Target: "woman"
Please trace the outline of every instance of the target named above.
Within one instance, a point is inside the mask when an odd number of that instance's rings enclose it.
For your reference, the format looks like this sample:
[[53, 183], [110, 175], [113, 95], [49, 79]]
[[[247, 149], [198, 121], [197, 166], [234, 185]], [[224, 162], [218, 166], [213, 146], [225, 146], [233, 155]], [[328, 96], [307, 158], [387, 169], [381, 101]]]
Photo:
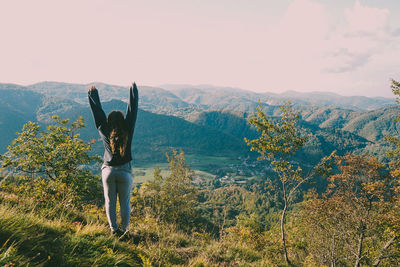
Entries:
[[[135, 82], [130, 88], [130, 94], [125, 119], [122, 111], [111, 111], [107, 118], [101, 106], [98, 92], [95, 86], [91, 87], [88, 93], [89, 102], [93, 114], [96, 127], [98, 130], [105, 148], [102, 168], [102, 178], [107, 218], [113, 235], [123, 236], [128, 230], [130, 213], [130, 195], [132, 183], [131, 165], [130, 163], [132, 159], [131, 152], [131, 146], [137, 114], [138, 106], [138, 92]], [[118, 194], [120, 206], [121, 225], [119, 227], [117, 223], [116, 204]]]

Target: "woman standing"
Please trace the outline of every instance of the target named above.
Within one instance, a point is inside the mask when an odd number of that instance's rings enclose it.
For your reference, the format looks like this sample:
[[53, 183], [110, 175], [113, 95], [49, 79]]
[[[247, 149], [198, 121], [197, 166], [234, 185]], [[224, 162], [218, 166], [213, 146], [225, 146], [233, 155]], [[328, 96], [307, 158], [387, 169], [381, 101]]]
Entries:
[[[131, 162], [132, 158], [131, 151], [131, 146], [137, 114], [138, 106], [138, 92], [135, 82], [130, 88], [130, 94], [125, 119], [122, 111], [112, 111], [106, 116], [101, 106], [99, 95], [95, 86], [91, 87], [88, 93], [89, 102], [93, 114], [96, 127], [98, 130], [104, 145], [105, 150], [103, 159], [102, 172], [102, 180], [104, 192], [106, 214], [112, 233], [119, 236], [123, 235], [128, 231], [130, 212], [130, 195], [132, 184]], [[119, 227], [117, 223], [116, 204], [118, 195], [120, 206], [121, 225]]]

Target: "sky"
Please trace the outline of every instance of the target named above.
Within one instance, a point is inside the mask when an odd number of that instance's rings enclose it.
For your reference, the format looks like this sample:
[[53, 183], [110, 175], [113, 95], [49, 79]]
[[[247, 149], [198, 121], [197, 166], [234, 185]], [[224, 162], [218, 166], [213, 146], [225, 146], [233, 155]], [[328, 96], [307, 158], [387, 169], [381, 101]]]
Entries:
[[400, 79], [400, 0], [189, 0], [67, 0], [0, 0], [0, 83], [13, 83], [26, 85], [44, 81], [55, 81], [73, 83], [89, 83], [94, 81], [127, 86], [134, 81], [139, 85], [158, 86], [164, 84], [206, 84], [235, 87], [258, 92], [272, 92], [277, 93], [289, 90], [304, 92], [321, 91], [335, 92], [343, 95], [392, 96], [390, 87], [391, 79]]

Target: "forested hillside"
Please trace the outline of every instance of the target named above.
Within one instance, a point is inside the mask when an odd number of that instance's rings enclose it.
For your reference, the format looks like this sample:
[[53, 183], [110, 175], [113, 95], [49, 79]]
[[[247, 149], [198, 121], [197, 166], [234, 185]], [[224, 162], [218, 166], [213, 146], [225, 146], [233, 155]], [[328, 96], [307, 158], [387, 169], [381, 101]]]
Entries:
[[16, 136], [17, 131], [21, 130], [23, 124], [29, 121], [36, 121], [37, 119], [36, 114], [43, 101], [44, 95], [29, 91], [24, 91], [17, 87], [13, 89], [0, 89], [0, 136], [2, 137], [0, 140], [0, 151], [4, 152], [6, 148]]
[[[227, 99], [227, 91], [203, 91], [196, 89], [181, 90], [176, 95], [164, 89], [142, 87], [140, 93], [140, 112], [134, 142], [134, 158], [139, 163], [165, 161], [164, 154], [172, 148], [182, 149], [188, 153], [213, 156], [227, 156], [231, 158], [245, 157], [250, 154], [244, 142], [243, 137], [253, 137], [258, 133], [247, 123], [248, 112], [243, 112], [243, 105], [253, 108], [257, 106], [256, 94], [238, 90]], [[298, 161], [315, 163], [321, 157], [335, 149], [343, 153], [356, 150], [360, 152], [366, 147], [371, 147], [375, 142], [383, 143], [382, 138], [386, 135], [395, 133], [398, 127], [392, 122], [398, 107], [383, 108], [373, 111], [355, 111], [332, 107], [309, 107], [301, 112], [304, 121], [301, 125], [305, 133], [312, 134], [310, 141], [298, 155]], [[81, 85], [46, 82], [31, 86], [12, 89], [13, 85], [3, 85], [0, 91], [3, 111], [2, 125], [7, 127], [0, 127], [4, 137], [0, 151], [4, 151], [22, 125], [29, 120], [38, 122], [44, 125], [51, 121], [50, 116], [55, 115], [75, 119], [80, 115], [87, 121], [87, 127], [81, 130], [81, 135], [84, 140], [97, 139], [86, 97], [86, 87]], [[127, 104], [116, 99], [110, 101], [111, 97], [125, 100], [127, 89], [122, 87], [98, 84], [106, 113], [114, 109], [125, 110]], [[275, 117], [280, 115], [279, 106], [264, 104], [263, 109], [265, 113]], [[100, 141], [94, 144], [95, 153], [101, 153], [102, 146]], [[196, 94], [201, 95], [200, 100], [189, 100]], [[380, 151], [372, 149], [374, 153], [384, 153]], [[42, 93], [36, 93], [29, 90], [34, 90]], [[247, 98], [239, 97], [247, 94]], [[222, 110], [215, 109], [220, 106]]]
[[[200, 126], [177, 117], [152, 113], [140, 109], [133, 144], [135, 159], [139, 161], [165, 161], [164, 154], [172, 148], [183, 149], [189, 153], [197, 153], [209, 155], [246, 155], [247, 149], [243, 140], [214, 129]], [[8, 144], [16, 137], [15, 133], [21, 129], [23, 124], [29, 121], [37, 121], [44, 126], [51, 122], [51, 116], [55, 115], [59, 115], [63, 118], [77, 119], [79, 115], [83, 117], [87, 123], [87, 127], [80, 131], [81, 137], [89, 142], [92, 139], [98, 139], [98, 134], [93, 124], [93, 120], [90, 109], [87, 104], [80, 104], [68, 99], [47, 96], [29, 91], [17, 90], [0, 90], [0, 96], [2, 103], [2, 117], [0, 130], [3, 137], [1, 151], [4, 152]], [[102, 104], [106, 113], [112, 110], [126, 110], [126, 103], [117, 100], [113, 100]], [[102, 143], [99, 141], [95, 143], [94, 149], [96, 153], [100, 154], [102, 150]]]

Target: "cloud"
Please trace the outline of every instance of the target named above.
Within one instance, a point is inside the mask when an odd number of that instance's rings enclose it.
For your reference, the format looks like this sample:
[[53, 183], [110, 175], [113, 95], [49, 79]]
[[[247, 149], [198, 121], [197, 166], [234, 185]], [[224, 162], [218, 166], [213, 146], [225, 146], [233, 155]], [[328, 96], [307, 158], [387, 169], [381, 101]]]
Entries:
[[388, 9], [383, 9], [375, 8], [364, 6], [358, 1], [356, 1], [352, 9], [346, 9], [345, 13], [349, 31], [354, 32], [369, 32], [376, 33], [384, 30], [387, 26], [389, 11]]
[[260, 91], [271, 91], [294, 90], [305, 91], [336, 90], [341, 93], [345, 91], [368, 90], [380, 94], [383, 88], [389, 88], [390, 78], [400, 79], [400, 28], [399, 19], [395, 18], [399, 10], [396, 0], [380, 1], [378, 6], [391, 6], [390, 10], [370, 6], [377, 1], [344, 1], [295, 0], [283, 1], [255, 1], [250, 5], [245, 1], [233, 1], [225, 0], [218, 4], [213, 1], [188, 1], [174, 0], [167, 3], [161, 0], [143, 1], [112, 0], [64, 1], [60, 3], [50, 0], [22, 1], [2, 0], [0, 6], [0, 29], [3, 38], [0, 53], [0, 80], [4, 82], [31, 83], [43, 80], [54, 80], [85, 83], [95, 80], [119, 84], [129, 83], [133, 78], [145, 84], [178, 83], [205, 83], [222, 84]]
[[365, 90], [372, 91], [384, 86], [382, 81], [388, 80], [383, 73], [394, 73], [390, 70], [396, 63], [391, 58], [399, 53], [399, 45], [400, 29], [393, 31], [390, 26], [389, 21], [390, 11], [386, 9], [372, 7], [355, 0], [350, 7], [341, 11], [337, 14], [328, 9], [331, 6], [312, 0], [294, 0], [290, 4], [280, 22], [276, 24], [274, 29], [269, 32], [267, 48], [268, 61], [267, 72], [269, 76], [269, 81], [275, 90], [298, 90], [302, 91], [321, 90], [334, 90], [341, 93], [354, 91], [358, 88], [360, 94]]
[[363, 46], [358, 45], [358, 49], [369, 49], [373, 47], [381, 46], [385, 44], [391, 36], [390, 31], [389, 23], [388, 22], [390, 13], [388, 9], [370, 8], [372, 7], [362, 6], [359, 1], [356, 1], [352, 9], [346, 9], [344, 13], [345, 13], [347, 24], [345, 29], [343, 29], [343, 33], [344, 37], [356, 39], [358, 41], [360, 40], [364, 42]]
[[373, 8], [361, 5], [360, 1], [356, 1], [352, 7], [344, 10], [345, 22], [341, 27], [334, 27], [339, 22], [336, 20], [332, 20], [328, 12], [323, 5], [309, 0], [295, 0], [288, 8], [286, 13], [273, 36], [276, 48], [283, 62], [290, 63], [293, 65], [304, 66], [305, 59], [307, 63], [307, 68], [315, 69], [315, 71], [339, 73], [346, 72], [351, 72], [366, 65], [374, 55], [383, 51], [387, 44], [391, 42], [392, 35], [389, 31], [388, 24], [389, 11], [385, 9]]
[[361, 5], [360, 1], [356, 1], [351, 9], [347, 8], [344, 12], [346, 20], [346, 24], [336, 32], [332, 34], [330, 39], [331, 47], [328, 47], [327, 55], [327, 60], [328, 66], [324, 68], [325, 71], [337, 73], [344, 72], [351, 72], [368, 64], [370, 59], [375, 55], [384, 51], [386, 46], [390, 41], [391, 35], [389, 31], [388, 22], [389, 11], [386, 9], [373, 8]]
[[400, 28], [396, 28], [398, 29], [395, 29], [392, 33], [393, 36], [395, 37], [400, 36]]
[[[325, 71], [329, 73], [343, 73], [353, 71], [362, 66], [368, 63], [369, 58], [370, 59], [371, 55], [366, 53], [353, 53], [349, 51], [349, 50], [345, 48], [342, 48], [337, 51], [331, 54], [330, 57], [330, 62], [331, 66], [326, 68]], [[336, 58], [338, 62], [335, 64], [334, 62]]]

